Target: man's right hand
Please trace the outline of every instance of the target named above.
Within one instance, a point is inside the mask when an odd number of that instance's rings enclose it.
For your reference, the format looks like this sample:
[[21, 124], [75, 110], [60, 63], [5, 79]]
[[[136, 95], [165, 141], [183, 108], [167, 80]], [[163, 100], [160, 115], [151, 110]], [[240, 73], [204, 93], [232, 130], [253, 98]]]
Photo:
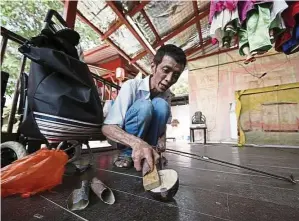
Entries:
[[133, 148], [132, 154], [132, 158], [134, 162], [134, 166], [137, 171], [141, 171], [142, 167], [141, 163], [144, 158], [149, 166], [151, 172], [152, 171], [154, 166], [154, 164], [159, 158], [159, 156], [155, 150], [153, 150], [152, 146], [151, 146], [145, 142], [141, 142], [140, 144]]

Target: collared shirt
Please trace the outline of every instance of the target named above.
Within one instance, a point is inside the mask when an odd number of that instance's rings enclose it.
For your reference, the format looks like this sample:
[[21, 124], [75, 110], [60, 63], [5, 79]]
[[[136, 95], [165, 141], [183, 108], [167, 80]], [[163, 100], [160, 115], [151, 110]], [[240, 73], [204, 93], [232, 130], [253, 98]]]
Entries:
[[[141, 79], [131, 79], [127, 81], [123, 84], [115, 101], [110, 109], [104, 122], [104, 124], [109, 124], [118, 125], [123, 128], [126, 113], [133, 103], [139, 99], [143, 99], [150, 100], [150, 76], [145, 77], [147, 78]], [[156, 97], [159, 97], [167, 101], [170, 106], [171, 104], [171, 99], [173, 95], [169, 89], [164, 92], [157, 95]], [[169, 124], [171, 119], [171, 114], [168, 122]]]

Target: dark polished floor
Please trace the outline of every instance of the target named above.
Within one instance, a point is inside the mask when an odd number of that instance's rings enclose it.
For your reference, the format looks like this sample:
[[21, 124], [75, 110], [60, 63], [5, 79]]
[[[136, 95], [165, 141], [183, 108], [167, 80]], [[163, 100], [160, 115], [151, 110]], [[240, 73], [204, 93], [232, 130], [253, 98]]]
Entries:
[[[143, 190], [141, 175], [133, 170], [120, 170], [112, 167], [112, 162], [117, 153], [115, 151], [94, 154], [95, 163], [93, 168], [82, 176], [69, 174], [64, 177], [63, 184], [58, 186], [50, 192], [46, 192], [28, 199], [22, 199], [18, 196], [2, 199], [1, 208], [2, 221], [19, 221], [39, 220], [48, 221], [55, 220], [59, 221], [70, 220], [107, 220], [112, 221], [141, 220], [162, 221], [171, 220], [193, 221], [208, 220], [221, 220], [252, 221], [257, 220], [286, 221], [299, 220], [299, 183], [296, 185], [242, 169], [225, 166], [213, 163], [205, 162], [168, 153], [164, 155], [169, 160], [167, 168], [175, 169], [179, 174], [180, 186], [174, 202], [165, 203], [154, 200]], [[215, 158], [286, 176], [292, 174], [299, 180], [299, 149], [286, 149], [251, 147], [238, 148], [231, 145], [206, 145], [196, 144], [192, 145], [168, 142], [168, 148], [204, 155]], [[96, 176], [112, 189], [115, 193], [116, 201], [115, 205], [106, 205], [91, 194], [89, 207], [81, 211], [71, 212], [66, 209], [66, 200], [74, 188], [78, 188], [81, 179]]]

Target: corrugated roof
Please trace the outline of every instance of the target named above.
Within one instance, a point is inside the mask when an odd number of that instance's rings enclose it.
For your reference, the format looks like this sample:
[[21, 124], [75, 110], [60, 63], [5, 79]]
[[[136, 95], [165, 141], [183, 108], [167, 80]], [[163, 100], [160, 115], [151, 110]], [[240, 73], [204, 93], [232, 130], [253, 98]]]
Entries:
[[85, 1], [80, 0], [82, 1], [78, 1], [78, 5], [77, 7], [82, 14], [92, 23], [97, 27], [103, 32], [105, 32], [110, 28], [111, 24], [117, 20], [117, 16], [109, 6], [107, 5], [105, 1], [83, 0]]
[[123, 25], [112, 34], [108, 37], [128, 55], [132, 58], [133, 57], [135, 56], [143, 50], [143, 48], [141, 45], [129, 30], [129, 29]]
[[162, 37], [168, 34], [174, 30], [183, 23], [187, 22], [189, 20], [193, 17], [194, 13], [192, 3], [191, 1], [152, 1], [147, 5], [146, 5], [144, 10], [149, 17], [152, 23], [155, 27], [159, 35]]
[[133, 20], [140, 29], [143, 34], [147, 40], [148, 40], [150, 44], [153, 44], [155, 42], [156, 38], [148, 23], [144, 17], [141, 12], [140, 12], [133, 16]]
[[103, 46], [99, 46], [90, 50], [84, 52], [84, 61], [89, 64], [100, 64], [106, 62], [110, 59], [110, 60], [119, 56], [119, 55], [116, 49], [113, 47], [109, 45], [105, 45]]
[[103, 76], [107, 74], [112, 73], [110, 70], [105, 69], [97, 67], [92, 65], [88, 65], [90, 71], [95, 74], [99, 76]]
[[[220, 52], [225, 49], [219, 50], [218, 45], [212, 45], [209, 36], [209, 22], [208, 24], [209, 1], [133, 1], [110, 1], [109, 5], [103, 1], [97, 1], [85, 0], [79, 1], [78, 10], [106, 35], [106, 37], [113, 41], [117, 47], [125, 53], [129, 62], [136, 62], [141, 68], [150, 74], [150, 65], [152, 57], [148, 47], [155, 49], [164, 44], [174, 44], [182, 48], [188, 56], [188, 60], [203, 56]], [[102, 51], [103, 55], [98, 55], [93, 58], [93, 62], [98, 59], [100, 60], [110, 56], [109, 52]], [[137, 32], [134, 26], [128, 20], [126, 16], [130, 16], [139, 30]], [[148, 45], [137, 33], [140, 31], [148, 43]]]

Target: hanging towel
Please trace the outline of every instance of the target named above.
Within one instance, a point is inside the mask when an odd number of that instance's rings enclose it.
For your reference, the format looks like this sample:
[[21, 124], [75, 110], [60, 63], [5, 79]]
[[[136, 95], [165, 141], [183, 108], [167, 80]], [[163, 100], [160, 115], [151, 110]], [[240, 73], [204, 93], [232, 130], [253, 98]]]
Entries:
[[269, 31], [270, 23], [270, 9], [271, 3], [265, 3], [261, 4], [256, 4], [254, 9], [249, 13], [246, 23], [246, 28], [242, 28], [238, 31], [239, 39], [239, 51], [240, 55], [245, 55], [244, 51], [244, 47], [249, 47], [250, 52], [264, 52], [270, 50], [272, 46], [270, 39]]
[[255, 4], [260, 4], [272, 2], [273, 1], [267, 0], [259, 0], [261, 1], [253, 0], [243, 0], [238, 2], [238, 6], [239, 16], [241, 24], [242, 24], [246, 21], [247, 15], [251, 10], [255, 9]]

